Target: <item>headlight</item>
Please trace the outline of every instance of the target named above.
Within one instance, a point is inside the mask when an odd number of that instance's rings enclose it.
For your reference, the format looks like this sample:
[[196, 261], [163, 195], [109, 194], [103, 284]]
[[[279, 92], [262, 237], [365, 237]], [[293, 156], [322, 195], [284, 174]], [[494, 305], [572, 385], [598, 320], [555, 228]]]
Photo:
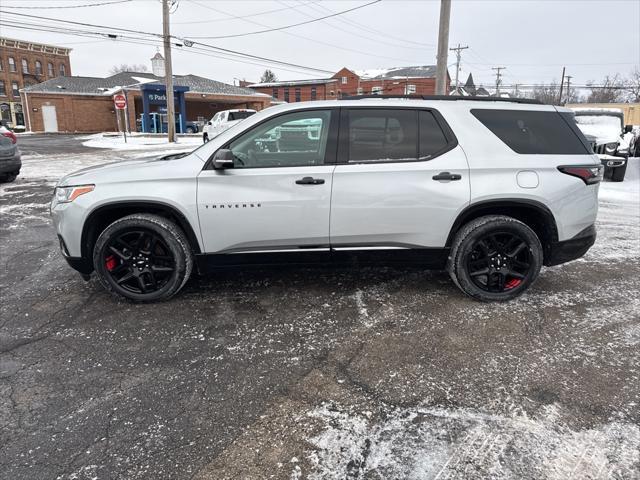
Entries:
[[615, 152], [618, 145], [618, 143], [609, 143], [605, 145], [606, 151], [606, 152], [610, 154]]
[[90, 192], [94, 190], [95, 186], [93, 185], [84, 185], [80, 186], [56, 187], [55, 192], [55, 197], [56, 203], [67, 203], [72, 202], [79, 196]]

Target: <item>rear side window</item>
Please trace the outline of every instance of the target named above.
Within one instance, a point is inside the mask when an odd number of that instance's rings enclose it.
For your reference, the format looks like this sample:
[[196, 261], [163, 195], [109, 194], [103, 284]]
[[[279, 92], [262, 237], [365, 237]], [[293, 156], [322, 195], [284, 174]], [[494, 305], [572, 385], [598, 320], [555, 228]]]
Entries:
[[447, 147], [447, 140], [444, 133], [433, 115], [430, 111], [419, 111], [419, 127], [420, 131], [419, 138], [419, 159], [424, 160], [430, 158]]
[[354, 109], [349, 112], [348, 132], [349, 144], [349, 162], [359, 163], [364, 162], [376, 162], [417, 160], [417, 110], [367, 109]]
[[471, 113], [502, 141], [514, 151], [520, 154], [552, 154], [556, 155], [589, 154], [589, 150], [567, 122], [559, 113], [551, 111], [501, 110], [487, 109], [472, 109]]

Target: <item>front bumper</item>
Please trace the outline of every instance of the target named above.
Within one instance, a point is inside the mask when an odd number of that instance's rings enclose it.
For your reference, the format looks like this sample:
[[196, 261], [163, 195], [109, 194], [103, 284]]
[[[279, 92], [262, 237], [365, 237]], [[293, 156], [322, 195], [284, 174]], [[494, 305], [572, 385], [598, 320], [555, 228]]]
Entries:
[[591, 225], [578, 233], [577, 235], [568, 240], [553, 243], [545, 262], [545, 266], [553, 266], [571, 261], [581, 257], [586, 253], [595, 242], [596, 238], [596, 232], [595, 225]]
[[68, 249], [61, 235], [58, 235], [61, 253], [71, 268], [79, 272], [85, 280], [89, 280], [89, 275], [93, 272], [94, 268], [92, 262], [87, 259], [83, 257], [73, 257], [69, 255]]

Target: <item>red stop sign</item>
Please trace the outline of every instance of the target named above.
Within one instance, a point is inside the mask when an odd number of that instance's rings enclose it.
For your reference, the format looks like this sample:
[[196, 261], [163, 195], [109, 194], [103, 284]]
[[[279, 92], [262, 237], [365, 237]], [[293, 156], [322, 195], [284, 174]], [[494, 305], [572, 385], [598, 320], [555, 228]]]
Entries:
[[116, 110], [117, 109], [125, 109], [127, 104], [125, 95], [119, 94], [113, 97], [114, 102]]

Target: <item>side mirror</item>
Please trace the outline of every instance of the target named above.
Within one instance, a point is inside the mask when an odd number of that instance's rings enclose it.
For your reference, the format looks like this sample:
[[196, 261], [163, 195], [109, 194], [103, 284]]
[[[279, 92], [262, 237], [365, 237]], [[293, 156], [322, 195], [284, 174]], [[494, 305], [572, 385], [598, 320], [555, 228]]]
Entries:
[[209, 125], [212, 125], [212, 122], [210, 121], [208, 121], [207, 124], [207, 125], [211, 126]]
[[218, 170], [232, 168], [234, 167], [234, 157], [232, 151], [228, 149], [219, 149], [214, 155], [213, 159], [213, 163], [214, 169]]
[[624, 129], [624, 133], [631, 133], [633, 130], [633, 125], [626, 125]]

